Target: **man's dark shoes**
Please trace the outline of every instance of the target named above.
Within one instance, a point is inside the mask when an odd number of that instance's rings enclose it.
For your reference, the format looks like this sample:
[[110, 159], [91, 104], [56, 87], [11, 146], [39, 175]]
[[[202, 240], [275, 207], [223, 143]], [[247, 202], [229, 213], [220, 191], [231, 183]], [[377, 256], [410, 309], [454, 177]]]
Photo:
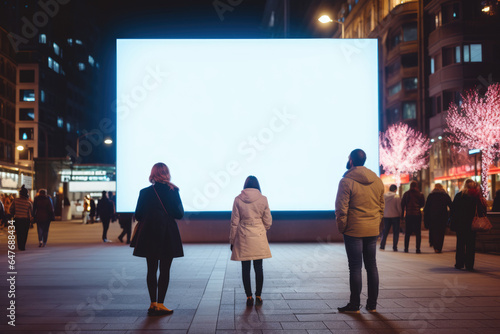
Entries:
[[343, 307], [339, 307], [338, 310], [339, 313], [360, 313], [360, 308], [359, 306], [355, 306], [350, 303]]
[[366, 305], [366, 310], [371, 313], [375, 313], [376, 311], [376, 306], [374, 306]]
[[421, 254], [421, 250], [419, 249], [417, 250], [416, 251], [417, 254]]
[[455, 269], [463, 269], [464, 268], [463, 264], [462, 266], [455, 264], [454, 268], [455, 266]]

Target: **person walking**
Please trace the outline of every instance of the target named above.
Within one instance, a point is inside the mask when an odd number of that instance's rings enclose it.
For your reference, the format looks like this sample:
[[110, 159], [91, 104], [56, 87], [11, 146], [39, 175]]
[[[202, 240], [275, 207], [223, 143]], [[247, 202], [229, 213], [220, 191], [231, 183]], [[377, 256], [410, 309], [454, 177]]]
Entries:
[[10, 207], [10, 213], [14, 218], [14, 224], [16, 232], [17, 249], [24, 252], [30, 226], [31, 219], [33, 216], [33, 210], [31, 200], [30, 202], [29, 197], [28, 188], [27, 190], [23, 184], [19, 192], [19, 197], [14, 199]]
[[393, 232], [393, 251], [398, 251], [397, 247], [399, 238], [400, 227], [401, 207], [401, 199], [397, 193], [397, 186], [393, 184], [390, 187], [388, 192], [384, 194], [384, 200], [385, 204], [383, 222], [384, 220], [384, 229], [382, 239], [380, 245], [380, 249], [383, 250], [385, 249], [386, 241], [391, 228], [392, 226]]
[[112, 241], [107, 238], [107, 232], [109, 228], [110, 221], [114, 214], [114, 206], [112, 202], [108, 199], [106, 191], [102, 191], [102, 196], [98, 203], [96, 213], [100, 218], [103, 228], [102, 240], [106, 243]]
[[[147, 315], [166, 315], [174, 312], [163, 305], [170, 280], [170, 269], [173, 259], [184, 256], [181, 238], [175, 219], [182, 219], [184, 211], [179, 192], [179, 188], [171, 183], [171, 177], [168, 167], [163, 163], [157, 163], [152, 168], [149, 180], [153, 185], [141, 190], [139, 196], [135, 212], [135, 216], [142, 226], [138, 235], [133, 255], [146, 258], [147, 266], [147, 285], [151, 302]], [[159, 278], [157, 279], [158, 266], [160, 270]]]
[[448, 209], [451, 209], [452, 202], [450, 197], [446, 192], [441, 184], [437, 183], [435, 187], [427, 199], [424, 209], [424, 225], [429, 231], [429, 241], [430, 247], [433, 247], [436, 253], [441, 253], [442, 251], [446, 229], [448, 222], [449, 214]]
[[363, 261], [367, 272], [368, 290], [368, 297], [366, 308], [368, 312], [376, 312], [379, 287], [379, 278], [376, 260], [376, 246], [379, 233], [379, 228], [384, 212], [384, 186], [380, 178], [372, 171], [365, 167], [366, 155], [362, 149], [355, 149], [350, 153], [346, 167], [348, 171], [344, 174], [339, 184], [335, 205], [335, 213], [338, 230], [343, 236], [348, 260], [349, 272], [350, 298], [349, 303], [344, 307], [337, 308], [340, 313], [360, 313], [360, 298], [362, 287], [362, 267]]
[[232, 211], [230, 233], [229, 237], [232, 261], [241, 261], [242, 265], [242, 277], [244, 288], [247, 298], [246, 303], [248, 307], [253, 306], [254, 302], [252, 294], [250, 274], [251, 264], [252, 260], [254, 266], [256, 286], [255, 297], [256, 295], [255, 305], [260, 306], [264, 303], [261, 297], [264, 277], [263, 272], [263, 259], [272, 257], [267, 238], [267, 230], [269, 230], [272, 224], [272, 218], [268, 203], [267, 198], [261, 194], [260, 184], [255, 176], [248, 176], [244, 184], [242, 192], [235, 198]]
[[83, 201], [83, 210], [82, 214], [83, 216], [83, 220], [82, 224], [84, 224], [84, 225], [88, 223], [88, 221], [90, 210], [90, 195], [86, 195]]
[[474, 271], [475, 252], [476, 240], [476, 232], [471, 229], [472, 222], [476, 214], [481, 217], [486, 216], [486, 204], [482, 196], [478, 185], [472, 179], [466, 179], [460, 192], [456, 194], [451, 207], [451, 229], [456, 231], [457, 237], [456, 247], [455, 266], [456, 269], [464, 269], [464, 265], [467, 271]]
[[119, 219], [119, 223], [122, 229], [122, 233], [118, 236], [119, 241], [123, 243], [123, 238], [126, 234], [127, 237], [126, 242], [126, 244], [130, 244], [131, 238], [131, 230], [133, 214], [129, 213], [120, 213], [118, 219]]
[[39, 195], [35, 197], [33, 205], [33, 212], [34, 220], [37, 225], [38, 236], [39, 242], [39, 247], [45, 247], [47, 242], [49, 229], [51, 221], [55, 220], [53, 204], [51, 198], [47, 194], [45, 189], [40, 189]]
[[90, 196], [89, 204], [90, 210], [89, 214], [90, 218], [90, 224], [94, 224], [96, 213], [96, 207], [95, 200], [91, 197]]
[[405, 220], [405, 231], [404, 252], [408, 254], [410, 237], [414, 233], [416, 237], [416, 254], [421, 254], [421, 223], [422, 219], [421, 210], [424, 207], [425, 203], [424, 195], [419, 190], [417, 181], [411, 181], [410, 186], [410, 190], [404, 193], [401, 203], [402, 209], [402, 216]]
[[491, 212], [500, 212], [500, 189], [496, 191], [495, 196], [492, 207]]

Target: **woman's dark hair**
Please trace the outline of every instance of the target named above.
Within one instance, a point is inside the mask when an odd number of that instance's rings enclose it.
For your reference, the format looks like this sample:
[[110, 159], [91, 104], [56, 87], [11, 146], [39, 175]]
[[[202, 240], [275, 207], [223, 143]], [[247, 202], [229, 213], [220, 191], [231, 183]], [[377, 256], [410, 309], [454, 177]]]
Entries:
[[257, 189], [260, 191], [261, 191], [260, 186], [258, 180], [255, 176], [249, 175], [246, 180], [244, 185], [244, 189], [251, 188]]

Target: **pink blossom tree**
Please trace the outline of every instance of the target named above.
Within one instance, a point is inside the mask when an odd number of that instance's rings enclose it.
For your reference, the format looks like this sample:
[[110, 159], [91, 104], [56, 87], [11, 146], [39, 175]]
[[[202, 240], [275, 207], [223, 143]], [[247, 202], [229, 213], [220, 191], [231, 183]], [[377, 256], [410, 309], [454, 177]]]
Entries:
[[398, 188], [401, 183], [401, 174], [406, 173], [413, 173], [427, 167], [427, 152], [430, 148], [429, 140], [420, 132], [411, 128], [406, 123], [399, 123], [388, 127], [386, 131], [380, 134], [379, 160], [381, 165], [385, 171], [394, 175]]
[[489, 193], [487, 180], [489, 169], [495, 158], [500, 155], [499, 145], [500, 141], [500, 84], [496, 83], [489, 86], [485, 95], [483, 96], [476, 91], [472, 91], [462, 95], [462, 105], [451, 104], [446, 119], [448, 136], [448, 140], [452, 143], [457, 144], [462, 150], [477, 149], [481, 150], [482, 157], [481, 162], [481, 181], [483, 194], [487, 199]]

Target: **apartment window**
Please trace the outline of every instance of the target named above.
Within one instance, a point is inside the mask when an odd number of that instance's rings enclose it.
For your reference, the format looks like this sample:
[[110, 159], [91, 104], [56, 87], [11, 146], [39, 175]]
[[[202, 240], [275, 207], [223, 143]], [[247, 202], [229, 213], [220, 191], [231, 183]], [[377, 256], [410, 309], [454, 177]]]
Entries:
[[60, 117], [58, 117], [57, 120], [57, 125], [59, 128], [63, 128], [64, 122], [62, 118]]
[[387, 109], [387, 118], [388, 124], [394, 124], [399, 122], [400, 120], [400, 113], [398, 108]]
[[391, 96], [392, 96], [400, 92], [402, 86], [400, 81], [399, 83], [398, 83], [394, 85], [389, 87], [388, 90], [388, 95]]
[[468, 45], [463, 45], [464, 51], [464, 62], [482, 62], [482, 45], [480, 44], [472, 44]]
[[434, 18], [435, 28], [437, 28], [441, 26], [442, 19], [441, 18], [441, 11], [440, 10], [437, 14], [436, 13]]
[[83, 44], [81, 40], [77, 39], [75, 40], [75, 44], [80, 45], [82, 45]]
[[46, 44], [47, 42], [47, 38], [45, 34], [40, 34], [39, 37], [39, 43], [42, 44]]
[[433, 56], [430, 61], [430, 68], [431, 74], [435, 73], [435, 60]]
[[416, 102], [404, 102], [403, 105], [403, 120], [407, 120], [416, 119]]
[[45, 94], [44, 90], [41, 90], [40, 93], [40, 100], [43, 104], [45, 101]]
[[55, 43], [53, 43], [53, 45], [54, 53], [59, 56], [60, 54], [60, 47]]
[[22, 121], [34, 121], [35, 117], [35, 113], [33, 108], [20, 108], [19, 111], [19, 120]]
[[34, 133], [33, 128], [20, 128], [19, 131], [19, 140], [33, 140], [34, 136]]
[[35, 91], [32, 89], [23, 89], [21, 90], [20, 91], [20, 102], [34, 102], [35, 100]]
[[20, 83], [34, 83], [35, 79], [35, 71], [33, 70], [20, 70], [19, 75], [19, 79]]
[[68, 123], [66, 123], [66, 128], [67, 132], [71, 132], [71, 125], [68, 121]]
[[417, 67], [418, 65], [418, 54], [416, 53], [408, 53], [410, 54], [405, 54], [401, 56], [401, 63], [404, 68]]
[[454, 59], [455, 63], [460, 63], [461, 61], [461, 50], [460, 46], [456, 46], [455, 49], [455, 55]]
[[398, 74], [400, 71], [401, 66], [399, 61], [397, 61], [392, 64], [386, 67], [386, 74], [387, 78], [391, 77]]
[[392, 49], [396, 47], [396, 46], [400, 44], [401, 40], [401, 34], [399, 31], [398, 33], [392, 36], [390, 40], [390, 48]]
[[403, 84], [405, 91], [407, 91], [416, 90], [418, 86], [418, 79], [415, 77], [411, 77], [413, 78], [404, 78], [403, 80]]
[[72, 38], [68, 38], [67, 41], [68, 45], [72, 46], [73, 44], [73, 39]]
[[91, 66], [94, 66], [95, 62], [94, 58], [90, 55], [88, 57], [88, 61]]
[[19, 152], [19, 159], [24, 160], [33, 160], [33, 148], [26, 148], [24, 150], [20, 151]]
[[85, 64], [83, 63], [78, 63], [78, 67], [79, 71], [84, 71], [85, 69]]
[[417, 23], [415, 22], [411, 22], [413, 23], [410, 23], [403, 25], [403, 38], [404, 42], [414, 41], [417, 40], [418, 32], [417, 27]]

